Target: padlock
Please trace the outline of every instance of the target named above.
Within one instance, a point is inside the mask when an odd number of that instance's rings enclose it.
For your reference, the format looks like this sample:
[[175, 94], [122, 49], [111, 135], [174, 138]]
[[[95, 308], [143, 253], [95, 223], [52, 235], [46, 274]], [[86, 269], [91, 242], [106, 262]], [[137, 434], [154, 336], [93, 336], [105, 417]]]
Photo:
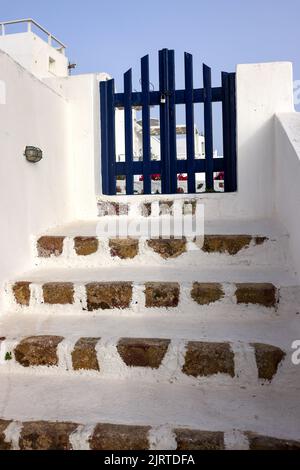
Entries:
[[160, 102], [161, 104], [165, 104], [166, 102], [166, 95], [162, 93], [161, 95]]

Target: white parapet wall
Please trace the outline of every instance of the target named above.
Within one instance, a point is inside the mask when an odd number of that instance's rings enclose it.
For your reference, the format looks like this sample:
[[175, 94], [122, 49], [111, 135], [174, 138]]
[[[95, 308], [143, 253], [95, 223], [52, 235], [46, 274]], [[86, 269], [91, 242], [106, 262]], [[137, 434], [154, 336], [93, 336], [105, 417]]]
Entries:
[[[66, 99], [58, 94], [23, 68], [4, 52], [0, 50], [0, 80], [2, 92], [0, 103], [0, 211], [1, 216], [0, 249], [1, 266], [0, 271], [0, 283], [17, 270], [26, 269], [30, 263], [30, 236], [50, 227], [65, 222], [73, 218], [73, 204], [70, 180], [70, 169], [72, 165], [70, 159], [68, 120], [68, 108]], [[27, 162], [23, 154], [26, 146], [33, 146], [41, 148], [43, 152], [43, 159], [35, 164]]]
[[278, 218], [285, 226], [290, 236], [290, 247], [295, 267], [300, 282], [300, 113], [292, 113], [278, 114], [275, 119], [275, 146], [276, 150], [275, 155], [275, 170], [276, 176], [275, 183], [275, 198], [276, 214]]
[[41, 79], [47, 77], [64, 77], [68, 76], [68, 58], [60, 51], [50, 45], [34, 33], [29, 31], [29, 32], [14, 34], [0, 35], [0, 49], [8, 53], [12, 58], [35, 76]]
[[247, 64], [237, 66], [237, 136], [238, 158], [238, 205], [243, 211], [244, 215], [253, 218], [271, 217], [274, 212], [275, 144], [274, 137], [274, 115], [277, 113], [294, 111], [293, 100], [293, 85], [292, 64], [287, 62], [277, 62], [273, 63]]
[[81, 219], [89, 219], [97, 216], [96, 196], [101, 194], [101, 174], [100, 131], [100, 110], [99, 81], [105, 80], [109, 77], [106, 73], [100, 74], [87, 74], [72, 76], [65, 78], [50, 78], [43, 81], [60, 93], [67, 99], [68, 105], [68, 114], [67, 120], [70, 138], [69, 145], [69, 151], [71, 156], [72, 166], [70, 170], [69, 178], [72, 189], [73, 205], [73, 210], [74, 218]]

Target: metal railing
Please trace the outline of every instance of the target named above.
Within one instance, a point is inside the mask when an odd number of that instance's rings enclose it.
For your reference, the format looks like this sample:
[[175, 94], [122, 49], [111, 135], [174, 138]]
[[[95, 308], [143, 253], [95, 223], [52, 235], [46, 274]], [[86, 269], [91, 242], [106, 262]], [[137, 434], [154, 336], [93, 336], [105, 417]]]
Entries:
[[66, 45], [65, 45], [53, 35], [38, 23], [34, 20], [30, 18], [26, 19], [24, 19], [1, 22], [0, 20], [0, 26], [1, 34], [3, 37], [6, 33], [6, 26], [16, 24], [27, 23], [27, 31], [30, 32], [32, 31], [32, 24], [36, 27], [41, 31], [47, 35], [48, 39], [48, 44], [53, 47], [53, 41], [60, 46], [56, 49], [63, 54], [65, 54]]

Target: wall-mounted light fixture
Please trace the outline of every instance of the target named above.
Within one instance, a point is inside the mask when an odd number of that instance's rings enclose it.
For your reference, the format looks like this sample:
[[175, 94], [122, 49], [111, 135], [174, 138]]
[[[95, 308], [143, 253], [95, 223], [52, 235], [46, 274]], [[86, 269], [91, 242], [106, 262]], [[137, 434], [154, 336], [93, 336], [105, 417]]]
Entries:
[[26, 146], [24, 154], [28, 162], [35, 163], [39, 162], [42, 159], [43, 155], [42, 150], [38, 148], [31, 146]]

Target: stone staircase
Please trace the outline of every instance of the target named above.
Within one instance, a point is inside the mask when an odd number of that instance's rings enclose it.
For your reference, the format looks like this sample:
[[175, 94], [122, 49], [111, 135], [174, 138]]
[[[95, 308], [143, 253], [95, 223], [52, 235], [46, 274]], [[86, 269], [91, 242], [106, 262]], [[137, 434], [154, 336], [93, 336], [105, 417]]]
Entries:
[[[291, 343], [300, 337], [299, 312], [300, 291], [289, 255], [287, 234], [273, 221], [205, 221], [205, 237], [120, 239], [98, 236], [98, 222], [120, 219], [145, 221], [160, 220], [173, 213], [173, 201], [152, 197], [148, 201], [129, 204], [106, 200], [99, 202], [99, 220], [79, 222], [50, 230], [33, 239], [33, 269], [8, 282], [3, 295], [5, 310], [0, 319], [0, 449], [162, 449], [166, 450], [221, 449], [300, 449], [300, 409], [299, 404], [300, 368], [291, 363]], [[195, 214], [196, 200], [182, 199], [183, 216]]]

